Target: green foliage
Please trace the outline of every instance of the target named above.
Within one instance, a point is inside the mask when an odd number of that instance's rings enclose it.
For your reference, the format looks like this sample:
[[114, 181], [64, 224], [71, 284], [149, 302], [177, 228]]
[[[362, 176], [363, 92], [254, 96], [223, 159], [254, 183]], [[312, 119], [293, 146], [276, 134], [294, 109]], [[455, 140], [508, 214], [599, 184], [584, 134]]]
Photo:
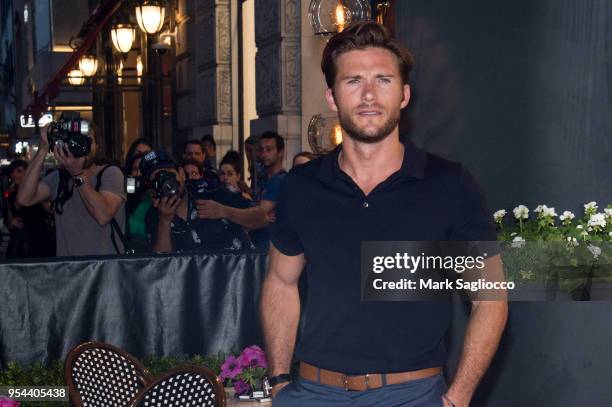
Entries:
[[150, 356], [144, 359], [143, 363], [152, 375], [158, 375], [180, 366], [189, 365], [205, 366], [215, 372], [215, 374], [219, 375], [221, 370], [221, 365], [226, 355], [220, 352], [220, 353], [216, 355], [206, 356], [196, 355], [192, 357], [188, 357], [184, 355], [176, 356], [164, 356], [160, 357], [156, 356]]
[[[64, 379], [64, 368], [63, 361], [55, 361], [45, 365], [39, 362], [26, 367], [23, 367], [15, 363], [9, 363], [6, 370], [0, 370], [0, 386], [66, 386]], [[143, 363], [152, 375], [159, 375], [173, 368], [186, 365], [194, 365], [207, 367], [219, 375], [222, 362], [225, 358], [225, 354], [221, 353], [216, 355], [204, 356], [196, 355], [191, 357], [185, 356], [150, 356], [144, 359]], [[19, 402], [22, 407], [66, 407], [70, 404], [66, 402], [46, 402]]]
[[504, 242], [503, 258], [507, 279], [517, 282], [539, 282], [556, 281], [562, 289], [569, 291], [591, 278], [596, 282], [612, 282], [612, 205], [609, 205], [600, 212], [596, 202], [585, 203], [582, 216], [576, 216], [567, 210], [558, 215], [554, 208], [550, 208], [545, 205], [540, 205], [532, 211], [530, 217], [528, 208], [520, 205], [508, 213], [504, 210], [495, 211], [494, 218], [498, 232], [498, 240]]
[[[63, 374], [63, 361], [55, 361], [46, 366], [41, 363], [36, 363], [24, 368], [15, 363], [9, 363], [7, 369], [0, 372], [0, 386], [65, 386]], [[58, 402], [40, 401], [38, 402], [20, 402], [21, 407], [51, 407], [68, 406], [68, 402]]]

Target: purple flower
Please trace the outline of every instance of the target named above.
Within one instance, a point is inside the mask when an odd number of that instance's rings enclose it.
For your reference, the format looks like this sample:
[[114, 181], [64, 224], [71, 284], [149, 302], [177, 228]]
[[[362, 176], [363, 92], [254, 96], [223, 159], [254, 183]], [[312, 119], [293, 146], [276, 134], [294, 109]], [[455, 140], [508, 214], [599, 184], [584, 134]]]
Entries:
[[249, 393], [251, 389], [250, 385], [244, 381], [242, 380], [238, 380], [234, 382], [234, 386], [235, 392], [238, 395], [244, 395]]
[[233, 356], [228, 356], [225, 361], [221, 367], [220, 377], [222, 380], [229, 379], [233, 379], [242, 372], [242, 368], [237, 358]]
[[256, 367], [267, 368], [267, 363], [264, 351], [260, 347], [256, 345], [252, 345], [252, 346], [245, 348], [239, 357], [239, 361], [240, 365], [244, 368], [252, 367]]
[[10, 398], [4, 396], [0, 396], [0, 407], [19, 407], [20, 405], [20, 403]]

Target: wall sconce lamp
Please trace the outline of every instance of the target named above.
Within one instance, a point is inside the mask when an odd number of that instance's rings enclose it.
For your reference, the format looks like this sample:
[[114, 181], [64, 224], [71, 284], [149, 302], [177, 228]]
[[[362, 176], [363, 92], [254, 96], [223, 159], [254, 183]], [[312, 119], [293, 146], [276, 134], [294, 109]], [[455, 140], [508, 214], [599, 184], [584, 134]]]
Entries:
[[344, 30], [351, 23], [371, 18], [371, 9], [369, 0], [312, 0], [309, 7], [309, 19], [314, 31], [315, 35], [326, 36], [330, 36]]

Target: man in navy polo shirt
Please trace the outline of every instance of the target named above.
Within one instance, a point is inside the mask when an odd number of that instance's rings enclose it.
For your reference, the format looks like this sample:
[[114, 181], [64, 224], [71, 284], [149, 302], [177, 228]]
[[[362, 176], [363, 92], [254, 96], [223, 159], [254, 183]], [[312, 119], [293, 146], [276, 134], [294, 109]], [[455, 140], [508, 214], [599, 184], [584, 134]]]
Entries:
[[[498, 345], [507, 317], [507, 303], [503, 301], [474, 301], [459, 366], [452, 383], [447, 387], [441, 372], [447, 357], [443, 341], [451, 319], [451, 303], [446, 301], [412, 302], [365, 302], [361, 301], [360, 249], [363, 241], [495, 241], [495, 233], [481, 190], [464, 167], [423, 151], [410, 142], [401, 140], [398, 127], [400, 111], [409, 101], [408, 75], [414, 61], [408, 51], [390, 36], [384, 27], [373, 22], [363, 22], [348, 28], [330, 39], [323, 54], [322, 67], [327, 83], [326, 99], [331, 109], [337, 112], [345, 136], [342, 144], [324, 157], [295, 168], [286, 176], [277, 201], [275, 222], [272, 226], [269, 268], [262, 292], [261, 311], [275, 407], [292, 406], [467, 406]], [[302, 329], [295, 355], [300, 361], [300, 379], [291, 383], [289, 373], [300, 315], [298, 280], [305, 266], [307, 270], [308, 292]], [[496, 255], [486, 259], [486, 272], [502, 274], [500, 256]]]

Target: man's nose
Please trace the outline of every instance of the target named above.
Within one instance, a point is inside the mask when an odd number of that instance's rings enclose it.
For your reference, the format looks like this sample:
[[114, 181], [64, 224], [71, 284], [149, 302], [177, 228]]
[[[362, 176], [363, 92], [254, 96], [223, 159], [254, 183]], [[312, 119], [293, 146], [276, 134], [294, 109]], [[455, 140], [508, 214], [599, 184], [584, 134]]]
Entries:
[[376, 93], [374, 85], [374, 83], [370, 81], [366, 81], [364, 84], [362, 92], [362, 100], [367, 102], [371, 102], [375, 100], [376, 98]]

